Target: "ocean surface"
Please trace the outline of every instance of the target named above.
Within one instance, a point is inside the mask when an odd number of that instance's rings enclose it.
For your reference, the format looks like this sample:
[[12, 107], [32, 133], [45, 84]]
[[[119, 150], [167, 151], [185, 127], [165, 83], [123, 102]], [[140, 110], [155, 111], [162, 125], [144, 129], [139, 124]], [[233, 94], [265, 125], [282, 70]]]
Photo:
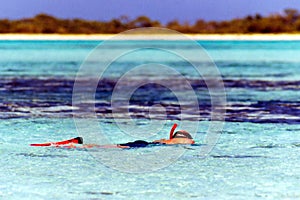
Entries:
[[[300, 199], [300, 41], [198, 41], [209, 60], [203, 61], [194, 54], [196, 50], [186, 41], [115, 41], [113, 45], [104, 45], [99, 41], [0, 41], [0, 154], [2, 158], [0, 162], [0, 199]], [[93, 150], [58, 148], [42, 148], [30, 147], [29, 143], [41, 143], [49, 141], [58, 141], [79, 136], [88, 136], [89, 132], [82, 134], [78, 129], [78, 119], [92, 133], [91, 117], [95, 117], [103, 135], [108, 138], [110, 144], [125, 143], [136, 139], [153, 140], [167, 137], [173, 123], [186, 123], [198, 130], [193, 134], [197, 145], [164, 147], [160, 146], [126, 150]], [[208, 66], [217, 66], [225, 88], [226, 102], [221, 110], [227, 110], [223, 117], [224, 125], [213, 149], [204, 157], [199, 154], [206, 144], [205, 137], [211, 122], [212, 105], [210, 88], [206, 85], [205, 78], [215, 80], [215, 74], [211, 74]], [[144, 153], [159, 152], [161, 148], [169, 152], [184, 152], [174, 160], [168, 160], [168, 156], [157, 154], [153, 162], [166, 164], [159, 169], [151, 171], [153, 164], [146, 159], [144, 165], [147, 172], [141, 169], [139, 173], [128, 173], [118, 169], [130, 168], [135, 163], [122, 163], [112, 156], [107, 165], [98, 157], [101, 153], [110, 155], [136, 155], [142, 162]], [[88, 95], [90, 90], [94, 95], [74, 104], [74, 83], [79, 83], [79, 90]], [[165, 51], [160, 50], [166, 48], [185, 53], [187, 60]], [[193, 67], [191, 63], [195, 63], [204, 69], [204, 79]], [[125, 132], [120, 129], [120, 124], [129, 125], [132, 132]], [[164, 66], [174, 69], [174, 74], [163, 73]], [[122, 103], [123, 94], [130, 94], [127, 105]], [[193, 98], [192, 93], [196, 97], [198, 109], [192, 107]], [[147, 129], [148, 125], [158, 124], [158, 130]], [[180, 77], [189, 83], [189, 90], [185, 88]], [[87, 74], [79, 74], [81, 67], [87, 68]], [[99, 43], [100, 53], [93, 56]], [[143, 130], [143, 134], [134, 134], [134, 130]], [[133, 120], [134, 124], [128, 123], [127, 115]], [[103, 66], [107, 67], [104, 72], [98, 69]], [[137, 49], [150, 46], [158, 48]], [[115, 60], [111, 60], [111, 55], [117, 56]], [[141, 70], [133, 71], [139, 65]], [[97, 85], [89, 85], [96, 80]], [[123, 50], [129, 54], [120, 54]], [[114, 106], [112, 100], [116, 96]], [[127, 72], [127, 78], [122, 79]], [[119, 91], [113, 92], [119, 86]]]

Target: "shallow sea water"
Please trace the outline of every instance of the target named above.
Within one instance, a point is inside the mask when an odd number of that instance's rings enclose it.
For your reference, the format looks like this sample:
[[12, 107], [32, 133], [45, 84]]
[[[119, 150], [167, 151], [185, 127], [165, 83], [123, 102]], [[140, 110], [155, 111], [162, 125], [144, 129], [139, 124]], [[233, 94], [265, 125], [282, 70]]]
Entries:
[[[1, 161], [1, 189], [0, 197], [4, 199], [119, 199], [127, 198], [134, 199], [224, 199], [258, 199], [262, 198], [281, 199], [296, 199], [300, 197], [299, 189], [300, 171], [299, 162], [300, 158], [299, 125], [278, 124], [226, 123], [223, 133], [220, 138], [218, 143], [209, 156], [205, 158], [199, 157], [200, 146], [190, 146], [180, 158], [163, 169], [154, 172], [142, 173], [124, 173], [105, 166], [88, 152], [81, 149], [45, 148], [37, 148], [28, 146], [29, 143], [50, 140], [59, 140], [76, 136], [73, 119], [31, 119], [12, 119], [0, 122], [2, 133], [0, 151], [2, 157]], [[105, 129], [115, 132], [119, 130], [111, 125]], [[114, 136], [116, 142], [128, 141], [128, 138], [118, 139]], [[132, 153], [138, 153], [139, 149], [131, 149]], [[162, 132], [158, 137], [162, 137], [166, 134]], [[201, 131], [196, 134], [205, 134]], [[180, 148], [175, 146], [171, 148]]]
[[[28, 144], [63, 140], [78, 136], [73, 115], [89, 120], [82, 110], [72, 108], [72, 90], [76, 73], [84, 59], [99, 41], [0, 41], [0, 127], [0, 199], [300, 199], [300, 107], [299, 96], [300, 72], [299, 41], [278, 42], [258, 41], [199, 41], [217, 65], [223, 77], [227, 96], [226, 114], [224, 128], [217, 144], [206, 158], [198, 155], [205, 142], [205, 136], [209, 121], [210, 106], [206, 88], [185, 62], [179, 62], [159, 56], [155, 57], [164, 64], [172, 66], [190, 80], [199, 100], [200, 113], [188, 112], [187, 118], [191, 124], [198, 124], [198, 130], [195, 135], [197, 146], [172, 146], [167, 150], [176, 152], [180, 147], [185, 150], [183, 155], [160, 170], [146, 173], [125, 173], [106, 166], [98, 159], [93, 156], [93, 151], [100, 153], [107, 150], [95, 149], [88, 151], [82, 149], [50, 148], [32, 148]], [[179, 122], [180, 107], [177, 100], [169, 90], [153, 85], [147, 85], [134, 92], [129, 111], [134, 116], [140, 128], [150, 123], [148, 108], [159, 102], [167, 111], [166, 126], [152, 137], [145, 135], [140, 139], [151, 140], [168, 137], [169, 130], [174, 122]], [[111, 70], [99, 85], [96, 96], [96, 111], [100, 126], [112, 144], [129, 142], [138, 139], [122, 132], [111, 117], [110, 100], [112, 91], [120, 74], [141, 62], [148, 62], [149, 57], [137, 55], [119, 63], [115, 63]], [[139, 155], [145, 152], [152, 152], [166, 147], [158, 146], [139, 149], [124, 150], [135, 155]], [[190, 51], [189, 46], [182, 41], [160, 42]], [[136, 43], [124, 41], [119, 45], [125, 49]], [[176, 84], [176, 79], [171, 76], [170, 81], [179, 92], [184, 92]], [[161, 122], [161, 114], [153, 113], [153, 122]], [[157, 157], [154, 162], [166, 162], [166, 157]], [[118, 161], [111, 160], [113, 164], [119, 165]], [[137, 78], [143, 78], [146, 74], [140, 74]], [[116, 154], [123, 150], [114, 150]]]

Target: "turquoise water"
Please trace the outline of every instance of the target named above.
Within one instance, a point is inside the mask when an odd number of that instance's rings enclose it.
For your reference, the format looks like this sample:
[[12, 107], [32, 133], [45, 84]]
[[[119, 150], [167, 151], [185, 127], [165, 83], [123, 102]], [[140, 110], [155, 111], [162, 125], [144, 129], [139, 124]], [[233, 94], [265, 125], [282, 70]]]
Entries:
[[[124, 198], [137, 199], [220, 199], [263, 199], [267, 198], [284, 199], [299, 199], [299, 181], [300, 177], [299, 158], [299, 135], [300, 125], [274, 124], [227, 123], [218, 144], [208, 158], [203, 159], [198, 157], [198, 147], [192, 147], [177, 161], [164, 169], [154, 172], [139, 174], [132, 174], [124, 173], [105, 167], [85, 151], [79, 150], [44, 148], [30, 148], [27, 143], [49, 140], [58, 140], [74, 136], [74, 125], [72, 119], [13, 119], [1, 122], [2, 137], [0, 151], [2, 155], [1, 166], [1, 198], [6, 199], [95, 199], [120, 199]], [[128, 138], [122, 138], [115, 141], [124, 142]], [[111, 125], [111, 131], [117, 131], [117, 128]]]
[[[80, 66], [92, 49], [97, 46], [98, 41], [0, 41], [0, 48], [0, 154], [2, 155], [0, 181], [0, 199], [300, 199], [300, 193], [300, 105], [299, 101], [300, 67], [300, 41], [283, 42], [253, 41], [199, 41], [218, 67], [223, 78], [227, 96], [227, 110], [224, 128], [216, 146], [205, 159], [198, 154], [202, 146], [173, 146], [168, 151], [176, 151], [181, 148], [185, 149], [184, 154], [166, 167], [154, 172], [140, 173], [125, 173], [103, 165], [91, 152], [80, 149], [50, 148], [30, 148], [29, 143], [36, 143], [62, 140], [78, 136], [73, 118], [72, 91], [75, 76]], [[110, 100], [118, 76], [137, 64], [151, 62], [153, 58], [137, 54], [118, 62], [114, 63], [97, 90], [95, 110], [99, 120], [99, 124], [111, 143], [123, 143], [137, 139], [122, 132], [111, 117]], [[129, 110], [136, 120], [138, 127], [142, 128], [149, 123], [149, 114], [147, 109], [156, 103], [161, 103], [167, 112], [166, 125], [152, 137], [141, 137], [147, 141], [166, 137], [173, 122], [180, 123], [178, 102], [170, 90], [153, 85], [149, 85], [134, 92]], [[199, 101], [200, 115], [190, 112], [187, 117], [192, 125], [199, 126], [195, 135], [196, 143], [205, 145], [204, 139], [209, 123], [210, 104], [207, 98], [207, 91], [198, 81], [197, 76], [186, 62], [178, 62], [171, 57], [166, 58], [161, 54], [153, 54], [156, 60], [173, 67], [186, 77], [191, 82]], [[176, 49], [186, 49], [187, 53], [192, 55], [193, 50], [184, 41], [158, 42]], [[144, 149], [136, 149], [124, 150], [137, 155], [147, 152], [153, 152], [166, 147], [148, 147]], [[133, 41], [121, 41], [115, 48], [107, 49], [110, 53], [119, 48], [129, 49], [137, 44]], [[163, 120], [160, 113], [154, 112], [152, 118], [156, 124]], [[172, 76], [169, 80], [175, 88], [182, 92]], [[85, 112], [75, 109], [75, 116], [84, 116]], [[136, 77], [137, 80], [146, 77], [143, 73]], [[112, 152], [119, 155], [123, 150], [116, 150]], [[118, 160], [112, 160], [113, 165], [119, 164]], [[161, 162], [165, 162], [166, 157], [161, 157]]]

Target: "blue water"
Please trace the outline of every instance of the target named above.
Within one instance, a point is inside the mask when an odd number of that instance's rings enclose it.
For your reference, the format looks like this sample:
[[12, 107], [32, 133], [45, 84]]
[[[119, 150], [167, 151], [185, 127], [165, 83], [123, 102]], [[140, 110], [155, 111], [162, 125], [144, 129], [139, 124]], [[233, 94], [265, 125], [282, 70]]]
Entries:
[[[217, 144], [207, 157], [198, 156], [202, 145], [186, 146], [183, 155], [163, 168], [156, 171], [144, 173], [128, 173], [116, 170], [101, 163], [91, 152], [80, 149], [48, 148], [30, 148], [29, 143], [35, 143], [62, 140], [78, 136], [73, 116], [81, 118], [87, 125], [90, 121], [85, 110], [72, 106], [72, 93], [75, 77], [80, 67], [84, 62], [91, 66], [96, 65], [90, 60], [85, 59], [100, 41], [0, 41], [0, 153], [2, 157], [0, 164], [0, 199], [228, 199], [300, 199], [300, 104], [299, 100], [300, 70], [300, 41], [199, 41], [220, 71], [224, 82], [227, 101], [224, 128]], [[123, 143], [137, 139], [121, 131], [112, 116], [111, 103], [112, 92], [120, 76], [134, 66], [155, 61], [172, 67], [182, 74], [190, 83], [197, 96], [199, 103], [199, 112], [189, 111], [184, 120], [198, 127], [195, 137], [196, 143], [205, 145], [205, 134], [209, 125], [211, 106], [207, 88], [187, 62], [177, 60], [162, 53], [143, 51], [128, 57], [121, 57], [119, 61], [113, 63], [97, 87], [95, 107], [100, 127], [111, 143]], [[166, 126], [150, 137], [144, 135], [139, 139], [152, 140], [166, 137], [173, 122], [180, 123], [180, 108], [178, 100], [169, 89], [155, 84], [149, 84], [136, 90], [131, 98], [129, 112], [136, 122], [137, 129], [146, 127], [151, 118], [154, 123], [159, 123], [166, 119]], [[176, 49], [184, 50], [193, 57], [193, 49], [184, 41], [157, 41], [157, 46], [164, 45]], [[158, 80], [165, 77], [158, 71], [149, 74], [143, 71], [128, 83], [128, 87], [142, 79]], [[114, 46], [106, 49], [108, 53], [116, 52], [120, 49], [131, 49], [141, 42], [131, 41], [121, 41]], [[138, 155], [148, 152], [154, 152], [166, 147], [150, 147], [145, 149], [133, 149], [126, 152]], [[148, 108], [159, 103], [166, 111], [166, 116], [154, 111], [150, 116]], [[174, 76], [167, 79], [171, 86], [181, 94], [185, 94]], [[183, 147], [174, 146], [167, 150], [175, 152]], [[116, 150], [111, 153], [120, 154], [127, 150]], [[81, 81], [86, 85], [90, 80], [85, 77]], [[119, 161], [111, 159], [112, 164], [119, 165]], [[160, 163], [166, 162], [167, 158], [161, 157]], [[116, 114], [122, 119], [122, 111]], [[101, 61], [105, 62], [105, 54]]]

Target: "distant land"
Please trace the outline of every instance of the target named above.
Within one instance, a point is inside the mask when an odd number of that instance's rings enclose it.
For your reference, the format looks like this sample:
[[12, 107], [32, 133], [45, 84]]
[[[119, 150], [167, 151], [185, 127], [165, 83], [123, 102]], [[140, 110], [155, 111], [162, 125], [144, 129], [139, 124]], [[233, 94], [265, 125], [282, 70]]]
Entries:
[[125, 15], [110, 21], [91, 21], [79, 19], [62, 19], [46, 14], [39, 14], [32, 18], [21, 19], [17, 20], [0, 19], [0, 33], [43, 34], [45, 33], [50, 34], [114, 34], [135, 28], [148, 27], [160, 27], [172, 29], [183, 33], [196, 34], [232, 34], [273, 33], [300, 33], [300, 13], [294, 9], [287, 9], [281, 14], [274, 14], [267, 16], [263, 16], [259, 14], [245, 16], [244, 18], [239, 18], [226, 21], [205, 21], [201, 19], [197, 20], [194, 24], [182, 23], [176, 20], [172, 21], [163, 26], [158, 20], [153, 20], [146, 16], [140, 16], [135, 19], [131, 20]]

